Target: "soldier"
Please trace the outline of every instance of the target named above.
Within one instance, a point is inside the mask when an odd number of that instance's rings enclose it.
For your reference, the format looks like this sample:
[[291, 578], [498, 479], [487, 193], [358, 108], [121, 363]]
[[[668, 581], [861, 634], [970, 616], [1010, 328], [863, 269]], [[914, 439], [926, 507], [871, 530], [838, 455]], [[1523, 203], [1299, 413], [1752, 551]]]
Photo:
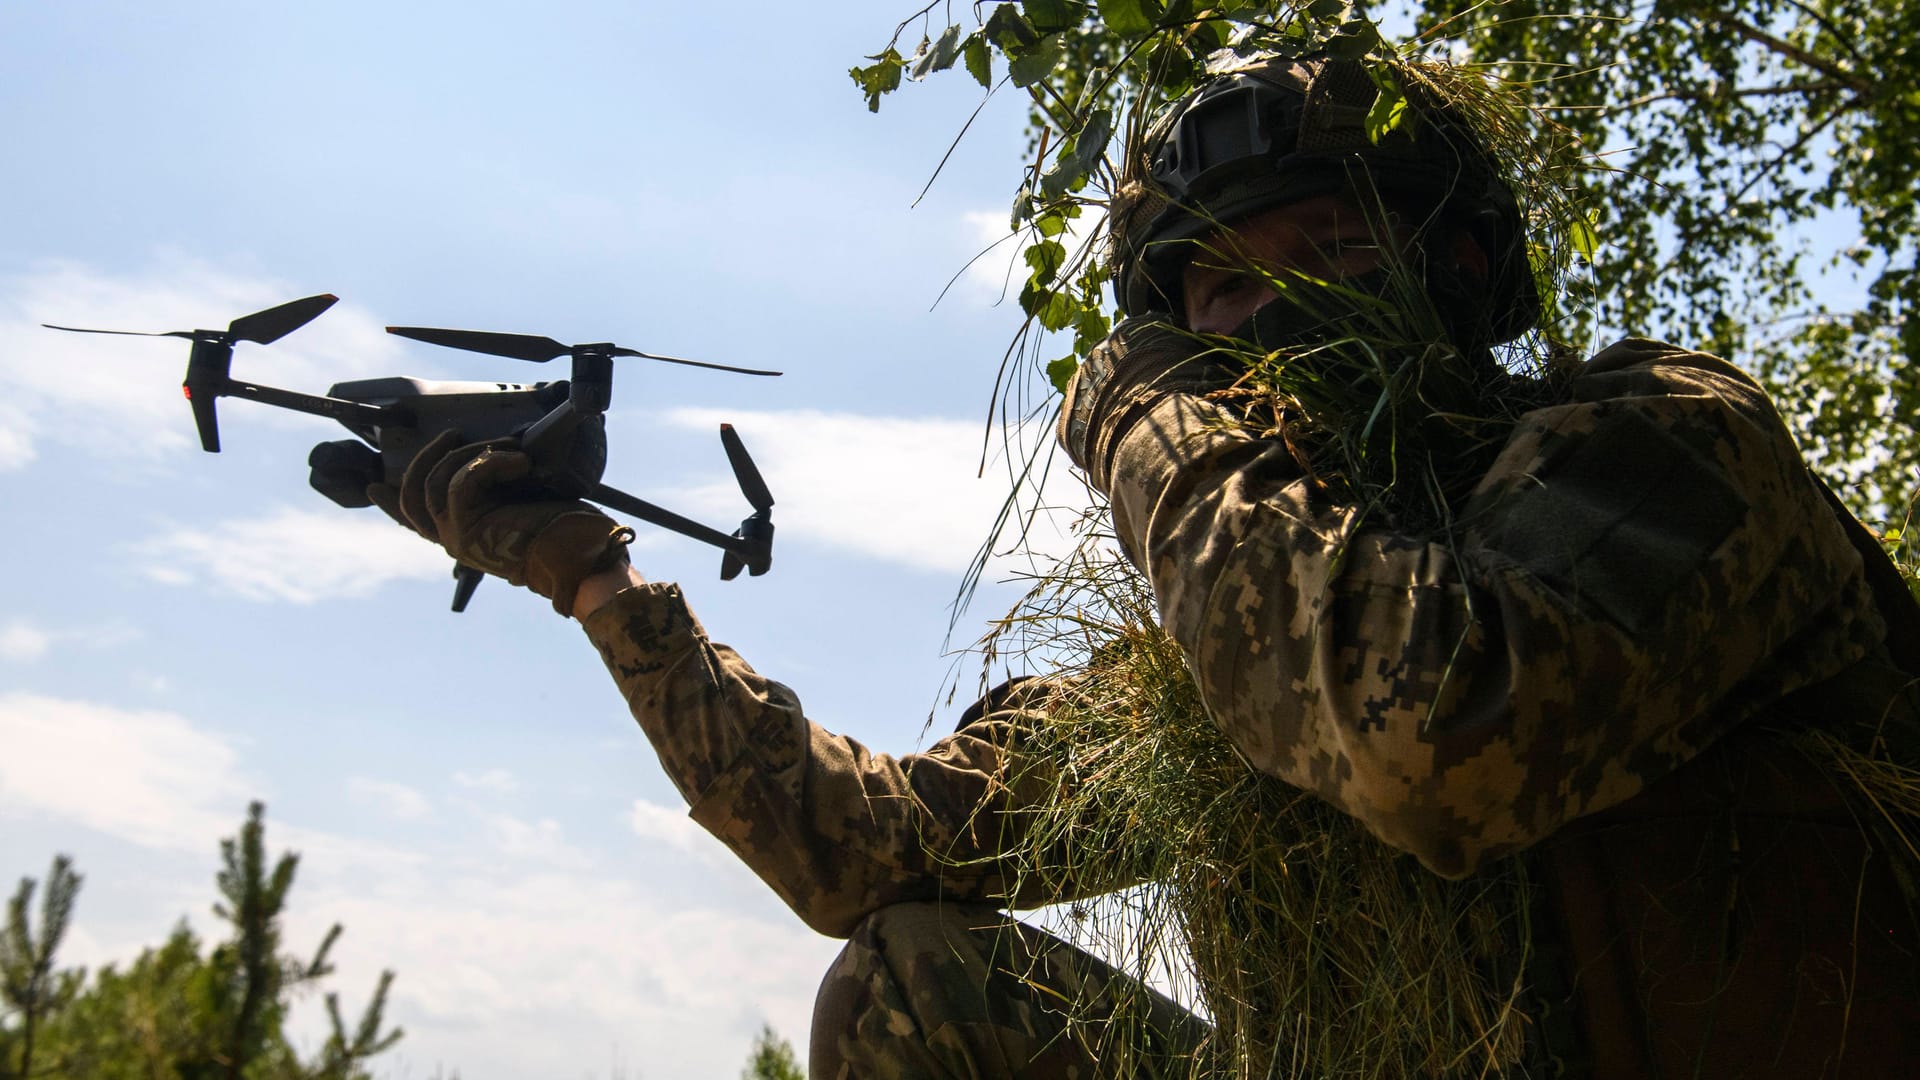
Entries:
[[[1865, 826], [1882, 815], [1911, 844], [1914, 805], [1874, 807], [1790, 748], [1786, 734], [1818, 728], [1891, 768], [1912, 767], [1916, 733], [1909, 597], [1872, 541], [1822, 494], [1765, 395], [1737, 368], [1699, 353], [1629, 338], [1549, 387], [1505, 375], [1490, 348], [1528, 330], [1538, 310], [1514, 197], [1462, 122], [1416, 93], [1411, 123], [1375, 144], [1364, 131], [1374, 85], [1358, 62], [1265, 61], [1219, 75], [1168, 112], [1131, 163], [1112, 226], [1117, 287], [1128, 318], [1081, 368], [1062, 411], [1061, 442], [1111, 504], [1121, 546], [1152, 582], [1165, 628], [1182, 647], [1211, 717], [1252, 765], [1327, 800], [1435, 874], [1458, 879], [1504, 858], [1532, 858], [1556, 975], [1539, 978], [1527, 1076], [1898, 1076], [1920, 1062], [1915, 910], [1897, 884], [1914, 851], [1889, 851]], [[584, 504], [516, 499], [527, 459], [498, 445], [458, 448], [446, 438], [379, 502], [462, 561], [534, 588], [583, 623], [696, 820], [740, 855], [813, 929], [850, 940], [822, 986], [812, 1038], [812, 1076], [1106, 1076], [1103, 1041], [1128, 1039], [1134, 1074], [1185, 1074], [1207, 1025], [1157, 996], [1121, 1035], [1085, 1018], [1120, 1000], [1124, 975], [1001, 912], [1062, 898], [1028, 894], [1004, 859], [1046, 786], [1015, 766], [1020, 729], [1045, 713], [1045, 680], [1004, 685], [967, 712], [957, 731], [918, 755], [879, 755], [808, 720], [795, 694], [706, 637], [673, 585], [646, 582], [625, 560], [626, 531]], [[1252, 343], [1254, 353], [1334, 339], [1352, 315], [1384, 306], [1423, 307], [1449, 357], [1435, 392], [1535, 396], [1474, 476], [1444, 537], [1344, 502], [1315, 481], [1286, 437], [1249, 428], [1226, 387], [1240, 377], [1206, 335]], [[1274, 288], [1300, 278], [1335, 287]]]

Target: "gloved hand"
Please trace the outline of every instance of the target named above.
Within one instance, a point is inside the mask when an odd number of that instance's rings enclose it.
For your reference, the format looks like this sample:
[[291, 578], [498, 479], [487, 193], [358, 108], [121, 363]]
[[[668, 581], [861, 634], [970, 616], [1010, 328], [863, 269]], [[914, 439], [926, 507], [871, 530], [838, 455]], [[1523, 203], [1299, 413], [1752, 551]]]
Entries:
[[447, 430], [423, 447], [404, 473], [399, 490], [381, 482], [366, 489], [369, 498], [397, 521], [443, 546], [457, 561], [529, 588], [550, 600], [558, 613], [569, 616], [580, 582], [593, 574], [627, 565], [627, 547], [635, 533], [581, 500], [557, 499], [523, 483], [532, 471], [532, 460], [509, 439], [460, 446], [458, 433]]
[[1230, 386], [1241, 372], [1216, 348], [1197, 335], [1172, 325], [1164, 315], [1148, 315], [1126, 318], [1087, 356], [1067, 386], [1057, 431], [1058, 441], [1099, 492], [1108, 493], [1110, 458], [1119, 437], [1162, 395], [1174, 391], [1203, 392]]

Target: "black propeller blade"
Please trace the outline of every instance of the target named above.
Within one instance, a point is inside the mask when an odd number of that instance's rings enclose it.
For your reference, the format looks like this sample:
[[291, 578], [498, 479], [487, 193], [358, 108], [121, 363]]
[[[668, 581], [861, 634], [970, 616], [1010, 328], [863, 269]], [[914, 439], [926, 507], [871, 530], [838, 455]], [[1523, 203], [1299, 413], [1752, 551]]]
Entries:
[[338, 298], [331, 294], [321, 294], [294, 301], [241, 317], [230, 324], [228, 332], [232, 340], [269, 344], [304, 326], [336, 303]]
[[766, 572], [769, 566], [773, 527], [769, 516], [775, 500], [732, 424], [722, 423], [719, 429], [724, 448], [743, 494], [755, 511], [733, 535], [745, 543], [746, 551], [729, 548], [723, 556], [721, 575], [723, 580], [733, 580], [743, 568], [756, 577]]
[[145, 332], [70, 327], [47, 324], [42, 326], [62, 331], [133, 336], [166, 336], [228, 344], [242, 340], [265, 344], [271, 343], [302, 327], [336, 303], [338, 298], [331, 294], [320, 294], [283, 304], [235, 319], [226, 331], [199, 330], [191, 331]]
[[541, 363], [569, 354], [573, 350], [549, 337], [506, 333], [415, 327], [388, 326], [388, 333], [436, 345]]
[[744, 495], [753, 509], [760, 512], [768, 511], [774, 504], [774, 500], [765, 482], [732, 425], [723, 423], [720, 427], [721, 438], [728, 458]]
[[[133, 336], [163, 336], [195, 339], [195, 332], [189, 331], [159, 332], [146, 332], [70, 327], [42, 323], [42, 327], [71, 332]], [[217, 332], [207, 331], [212, 334]]]
[[780, 372], [724, 365], [644, 352], [606, 343], [593, 343], [569, 346], [545, 336], [434, 328], [389, 326], [387, 332], [411, 339], [442, 346], [542, 363], [567, 355], [594, 354], [617, 357], [634, 357], [751, 375], [777, 376]]

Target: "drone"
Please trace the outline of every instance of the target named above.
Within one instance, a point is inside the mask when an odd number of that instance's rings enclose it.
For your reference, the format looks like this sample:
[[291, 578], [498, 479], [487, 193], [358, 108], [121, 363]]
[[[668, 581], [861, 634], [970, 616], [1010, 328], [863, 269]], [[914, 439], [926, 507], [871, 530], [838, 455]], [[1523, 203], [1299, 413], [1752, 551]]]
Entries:
[[[534, 462], [532, 480], [547, 497], [584, 499], [722, 549], [721, 579], [764, 575], [771, 563], [773, 497], [732, 424], [720, 425], [720, 438], [737, 482], [753, 512], [729, 535], [602, 483], [607, 457], [604, 414], [610, 404], [614, 358], [636, 358], [757, 376], [778, 376], [780, 372], [729, 366], [645, 352], [604, 342], [569, 346], [545, 336], [389, 325], [388, 333], [435, 345], [541, 363], [568, 355], [572, 365], [570, 379], [533, 383], [428, 381], [404, 376], [338, 382], [324, 395], [313, 395], [235, 379], [229, 374], [236, 342], [271, 344], [306, 325], [337, 302], [337, 296], [322, 293], [242, 316], [223, 330], [148, 332], [42, 325], [67, 332], [186, 338], [192, 343], [183, 389], [204, 451], [221, 451], [216, 402], [221, 397], [235, 397], [337, 420], [358, 438], [320, 443], [309, 455], [310, 486], [344, 508], [372, 506], [365, 489], [377, 482], [397, 486], [418, 451], [443, 431], [456, 430], [466, 443], [513, 438]], [[452, 611], [464, 611], [484, 572], [456, 562]]]

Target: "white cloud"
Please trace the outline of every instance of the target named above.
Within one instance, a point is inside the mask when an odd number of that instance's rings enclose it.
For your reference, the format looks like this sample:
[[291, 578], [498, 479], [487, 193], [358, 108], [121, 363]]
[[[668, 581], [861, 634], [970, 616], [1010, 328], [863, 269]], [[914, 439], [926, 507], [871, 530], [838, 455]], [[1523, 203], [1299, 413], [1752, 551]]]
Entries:
[[[398, 971], [388, 1018], [410, 1032], [393, 1054], [381, 1060], [382, 1071], [405, 1076], [410, 1062], [429, 1075], [437, 1062], [469, 1074], [551, 1076], [555, 1048], [619, 1044], [623, 1056], [651, 1078], [729, 1075], [745, 1057], [748, 1040], [761, 1017], [804, 1045], [814, 987], [841, 944], [812, 934], [768, 898], [751, 913], [665, 906], [614, 865], [579, 873], [528, 872], [524, 864], [504, 864], [463, 873], [445, 864], [401, 887], [335, 874], [310, 857], [302, 861], [302, 913], [288, 940], [309, 942], [336, 920], [347, 928], [335, 955], [342, 973], [331, 983], [351, 1017], [382, 967]], [[686, 874], [690, 868], [663, 858], [648, 867], [643, 877]]]
[[[711, 430], [721, 420], [735, 424], [777, 500], [773, 518], [782, 539], [802, 538], [916, 568], [950, 574], [964, 569], [980, 547], [1012, 484], [1004, 460], [991, 463], [983, 476], [975, 475], [984, 433], [980, 422], [937, 418], [899, 418], [813, 411], [763, 412], [676, 409], [667, 417], [680, 428]], [[1041, 549], [1065, 551], [1065, 527], [1084, 503], [1084, 490], [1068, 477], [1064, 457], [1050, 473], [1044, 493], [1046, 504], [1062, 508], [1038, 524], [1032, 536]], [[743, 502], [730, 477], [687, 491], [681, 496], [712, 517], [738, 511]], [[1032, 430], [1022, 438], [1049, 437]]]
[[724, 852], [717, 841], [689, 817], [685, 808], [666, 807], [643, 799], [635, 799], [626, 820], [634, 833], [642, 838], [659, 842], [680, 851], [703, 857]]
[[32, 439], [34, 429], [30, 418], [25, 411], [10, 403], [0, 401], [0, 472], [18, 469], [30, 464], [36, 457]]
[[[223, 328], [235, 318], [313, 292], [278, 281], [243, 275], [188, 258], [164, 257], [141, 275], [111, 275], [80, 262], [45, 262], [24, 273], [0, 278], [0, 378], [9, 387], [9, 402], [0, 408], [0, 471], [24, 467], [35, 459], [39, 440], [67, 442], [104, 457], [143, 458], [197, 447], [190, 416], [177, 388], [190, 348], [185, 340], [71, 334], [45, 329], [40, 324], [141, 331]], [[389, 372], [396, 367], [401, 349], [376, 318], [348, 303], [340, 303], [303, 329], [268, 347], [242, 342], [235, 352], [234, 374], [291, 389], [320, 393], [336, 381]], [[333, 423], [234, 400], [222, 406], [221, 419], [245, 409], [249, 418], [277, 424], [329, 425]], [[114, 438], [99, 438], [102, 429], [113, 430]]]
[[16, 662], [32, 662], [43, 658], [51, 647], [54, 635], [21, 619], [15, 619], [0, 627], [0, 659]]
[[363, 777], [352, 777], [347, 782], [348, 794], [357, 802], [371, 806], [398, 820], [409, 821], [424, 819], [432, 814], [431, 802], [416, 789], [399, 783]]
[[[571, 846], [558, 820], [437, 813], [435, 846], [418, 851], [302, 823], [286, 810], [266, 823], [269, 852], [296, 851], [302, 857], [285, 938], [290, 951], [310, 950], [335, 921], [347, 929], [333, 955], [340, 972], [327, 982], [352, 1020], [384, 968], [398, 972], [387, 1017], [409, 1035], [379, 1066], [390, 1075], [431, 1075], [435, 1066], [518, 1076], [550, 1076], [556, 1047], [619, 1047], [648, 1077], [691, 1078], [736, 1070], [755, 1027], [764, 1017], [797, 1042], [804, 1042], [814, 987], [840, 944], [809, 932], [730, 859], [689, 858], [677, 842], [644, 852], [644, 862]], [[52, 817], [167, 853], [162, 880], [147, 878], [141, 888], [160, 909], [106, 917], [113, 889], [100, 894], [70, 944], [70, 961], [123, 962], [183, 912], [207, 932], [205, 897], [214, 840], [232, 834], [243, 802], [239, 748], [195, 728], [180, 716], [14, 694], [0, 699], [0, 829]], [[309, 1048], [324, 1034], [324, 1013], [316, 997], [296, 1006], [292, 1031]], [[354, 797], [414, 799], [403, 786], [361, 777], [344, 785]], [[635, 817], [660, 826], [671, 818], [695, 830], [678, 812], [635, 806]], [[79, 869], [107, 881], [112, 867], [95, 859]], [[87, 930], [104, 926], [111, 940], [94, 940]]]
[[491, 839], [496, 852], [507, 858], [571, 869], [584, 868], [592, 863], [586, 854], [566, 840], [561, 823], [549, 817], [530, 822], [509, 815], [486, 812], [473, 808], [475, 815]]
[[129, 625], [117, 621], [75, 629], [51, 629], [26, 619], [17, 617], [0, 626], [0, 660], [25, 663], [41, 660], [56, 646], [76, 643], [89, 648], [111, 648], [138, 639], [139, 633]]
[[305, 511], [282, 507], [261, 518], [228, 520], [206, 528], [176, 527], [135, 547], [134, 554], [147, 577], [165, 584], [192, 585], [203, 581], [251, 600], [308, 603], [327, 598], [364, 595], [393, 580], [446, 578], [453, 564], [439, 548], [402, 529], [374, 510], [355, 515], [335, 509]]
[[485, 791], [497, 794], [509, 794], [519, 789], [519, 782], [509, 770], [497, 767], [476, 773], [457, 771], [453, 777], [454, 783], [463, 788]]
[[99, 704], [27, 694], [0, 695], [0, 790], [0, 814], [42, 814], [67, 819], [145, 847], [199, 851], [215, 837], [229, 833], [234, 809], [254, 793], [240, 778], [236, 753], [223, 739], [195, 728], [187, 719], [169, 712], [126, 710]]
[[[992, 302], [1016, 300], [1031, 269], [1025, 262], [1025, 252], [1037, 238], [1030, 229], [1017, 235], [1009, 232], [1009, 220], [1006, 211], [973, 211], [960, 215], [969, 242], [979, 254], [965, 269], [961, 279], [975, 296]], [[1055, 239], [1066, 248], [1069, 266], [1090, 241], [1099, 236], [1104, 219], [1096, 214], [1085, 214], [1070, 223], [1066, 233]]]

